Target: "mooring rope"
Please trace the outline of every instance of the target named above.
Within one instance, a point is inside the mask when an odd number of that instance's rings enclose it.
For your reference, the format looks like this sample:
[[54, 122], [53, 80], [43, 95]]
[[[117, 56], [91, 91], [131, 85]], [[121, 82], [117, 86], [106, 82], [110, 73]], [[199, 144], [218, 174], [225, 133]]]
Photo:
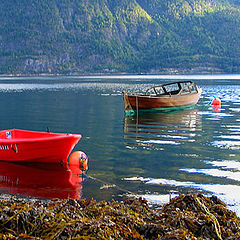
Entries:
[[101, 183], [107, 186], [113, 186], [118, 189], [126, 193], [133, 194], [131, 195], [136, 195], [136, 194], [126, 189], [120, 187], [115, 184], [111, 184], [102, 180], [88, 175], [88, 179], [89, 178], [96, 181]]

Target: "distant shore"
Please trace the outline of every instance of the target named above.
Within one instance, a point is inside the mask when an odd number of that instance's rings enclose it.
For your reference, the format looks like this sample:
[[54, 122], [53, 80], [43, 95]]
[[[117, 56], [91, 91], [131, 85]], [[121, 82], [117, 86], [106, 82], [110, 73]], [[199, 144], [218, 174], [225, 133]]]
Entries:
[[164, 73], [158, 74], [147, 73], [142, 74], [122, 73], [115, 74], [101, 73], [89, 73], [87, 74], [72, 74], [68, 75], [60, 74], [1, 74], [0, 77], [5, 78], [11, 78], [9, 77], [18, 78], [31, 77], [35, 78], [42, 77], [57, 77], [78, 78], [100, 78], [119, 79], [117, 78], [124, 79], [130, 79], [128, 78], [135, 79], [143, 78], [146, 79], [183, 79], [181, 78], [190, 79], [240, 79], [240, 72], [239, 74], [217, 73], [209, 73], [179, 74], [162, 74]]

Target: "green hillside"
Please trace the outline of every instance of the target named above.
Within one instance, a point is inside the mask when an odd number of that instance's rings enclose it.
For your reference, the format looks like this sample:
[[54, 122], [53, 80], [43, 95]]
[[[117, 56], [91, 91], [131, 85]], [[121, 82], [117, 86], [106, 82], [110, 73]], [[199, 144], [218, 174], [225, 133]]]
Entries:
[[36, 74], [47, 73], [73, 74], [97, 72], [106, 73], [117, 73], [121, 72], [140, 73], [181, 72], [179, 73], [215, 72], [240, 73], [240, 3], [236, 0], [120, 0], [53, 0], [49, 1], [43, 0], [3, 0], [0, 4], [0, 74]]

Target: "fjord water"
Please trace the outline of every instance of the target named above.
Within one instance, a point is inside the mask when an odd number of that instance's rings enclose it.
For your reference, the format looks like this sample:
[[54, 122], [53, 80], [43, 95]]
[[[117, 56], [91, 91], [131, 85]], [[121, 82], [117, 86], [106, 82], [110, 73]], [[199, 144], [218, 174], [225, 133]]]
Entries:
[[[129, 195], [145, 197], [151, 204], [158, 204], [169, 200], [169, 196], [179, 192], [202, 192], [216, 195], [228, 203], [229, 207], [236, 211], [240, 208], [240, 156], [240, 75], [205, 75], [203, 76], [177, 76], [178, 79], [192, 79], [202, 88], [203, 92], [201, 99], [195, 107], [179, 111], [160, 113], [148, 113], [137, 116], [125, 116], [123, 102], [122, 91], [140, 91], [152, 86], [171, 81], [175, 81], [176, 76], [147, 76], [91, 77], [4, 77], [0, 78], [0, 99], [1, 129], [17, 128], [40, 131], [46, 131], [47, 127], [54, 132], [78, 133], [82, 134], [82, 138], [73, 151], [82, 150], [89, 156], [89, 169], [86, 180], [79, 179], [72, 181], [73, 172], [59, 166], [45, 165], [0, 163], [0, 192], [5, 193], [21, 194], [26, 196], [45, 197], [49, 198], [56, 197], [93, 198], [100, 200], [122, 199]], [[210, 103], [213, 96], [220, 97], [222, 104], [221, 109], [213, 109]]]

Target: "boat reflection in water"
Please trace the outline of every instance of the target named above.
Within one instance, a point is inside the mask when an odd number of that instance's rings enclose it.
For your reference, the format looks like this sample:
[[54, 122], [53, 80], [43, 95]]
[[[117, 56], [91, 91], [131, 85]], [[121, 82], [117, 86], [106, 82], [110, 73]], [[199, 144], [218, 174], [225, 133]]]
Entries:
[[43, 198], [58, 198], [62, 199], [67, 198], [80, 199], [82, 195], [82, 185], [86, 178], [86, 173], [82, 171], [76, 166], [62, 166], [58, 164], [48, 163], [50, 164], [32, 163], [24, 164], [4, 162], [0, 162], [0, 189], [2, 193], [13, 194], [20, 194], [26, 196], [38, 197]]
[[160, 145], [171, 144], [176, 145], [181, 144], [185, 142], [194, 142], [196, 137], [197, 133], [201, 131], [201, 119], [197, 109], [185, 109], [185, 110], [166, 112], [146, 114], [140, 114], [137, 116], [125, 116], [124, 133], [125, 144], [129, 147], [135, 145], [147, 146]]

